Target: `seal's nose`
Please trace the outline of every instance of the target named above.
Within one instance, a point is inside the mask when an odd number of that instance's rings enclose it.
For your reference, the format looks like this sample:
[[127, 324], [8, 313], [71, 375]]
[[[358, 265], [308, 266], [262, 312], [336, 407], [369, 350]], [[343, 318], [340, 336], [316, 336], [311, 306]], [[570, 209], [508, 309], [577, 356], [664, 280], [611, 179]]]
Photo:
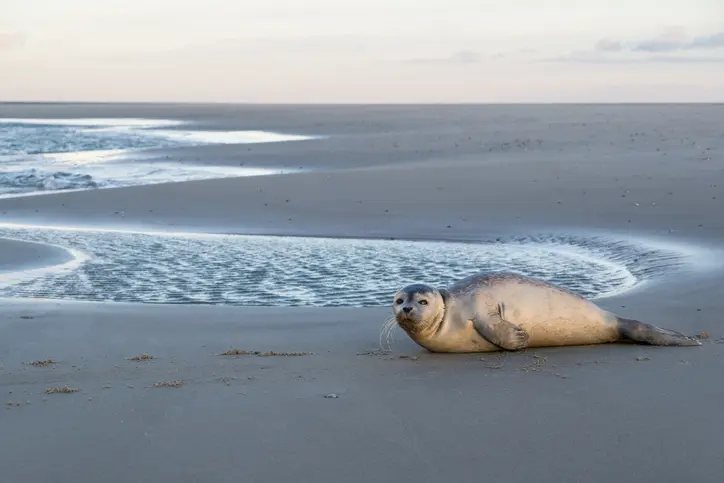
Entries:
[[406, 313], [408, 314], [412, 311], [412, 307], [408, 306], [404, 306], [402, 310]]

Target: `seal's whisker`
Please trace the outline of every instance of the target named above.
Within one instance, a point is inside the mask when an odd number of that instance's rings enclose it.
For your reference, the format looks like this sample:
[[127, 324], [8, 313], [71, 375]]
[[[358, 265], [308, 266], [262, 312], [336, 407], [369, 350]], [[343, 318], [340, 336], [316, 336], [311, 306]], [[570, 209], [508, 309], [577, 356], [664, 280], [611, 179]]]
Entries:
[[384, 320], [380, 329], [380, 343], [387, 327], [389, 323], [389, 317]]
[[[383, 350], [390, 350], [390, 336], [391, 332], [395, 329], [396, 325], [396, 320], [394, 316], [389, 316], [386, 320], [381, 329], [380, 336], [380, 348]], [[385, 349], [383, 342], [383, 337], [387, 345], [387, 349]]]
[[394, 341], [394, 339], [393, 335], [398, 326], [395, 320], [393, 320], [391, 324], [389, 326], [387, 333], [386, 343], [387, 343], [388, 350], [391, 350], [391, 340]]
[[384, 342], [381, 347], [384, 352], [389, 352], [391, 349], [389, 341], [389, 335], [390, 329], [388, 328], [385, 333]]
[[392, 324], [387, 324], [385, 332], [385, 340], [384, 344], [386, 344], [382, 347], [384, 351], [385, 350], [389, 351], [390, 349], [390, 333], [392, 329]]
[[379, 340], [379, 345], [382, 350], [383, 348], [383, 340], [393, 317], [391, 316], [385, 319], [380, 329]]

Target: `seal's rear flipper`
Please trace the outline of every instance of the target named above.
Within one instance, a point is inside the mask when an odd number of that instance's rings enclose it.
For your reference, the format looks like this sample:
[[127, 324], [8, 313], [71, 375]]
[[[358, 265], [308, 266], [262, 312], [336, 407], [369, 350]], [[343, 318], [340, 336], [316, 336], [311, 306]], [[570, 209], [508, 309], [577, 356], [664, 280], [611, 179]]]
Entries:
[[622, 338], [637, 342], [661, 346], [698, 346], [702, 344], [696, 339], [675, 331], [661, 328], [635, 320], [617, 317], [617, 329]]

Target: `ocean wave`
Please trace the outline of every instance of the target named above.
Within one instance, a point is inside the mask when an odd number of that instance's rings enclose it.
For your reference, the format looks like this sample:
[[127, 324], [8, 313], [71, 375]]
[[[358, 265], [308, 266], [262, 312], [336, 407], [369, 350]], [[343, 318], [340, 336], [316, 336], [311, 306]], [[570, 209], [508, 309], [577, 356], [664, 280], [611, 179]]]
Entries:
[[250, 130], [240, 131], [215, 131], [172, 129], [184, 125], [182, 121], [146, 119], [34, 119], [0, 118], [0, 155], [24, 155], [111, 150], [133, 150], [155, 148], [167, 148], [211, 144], [241, 144], [298, 141], [314, 139], [312, 136]]
[[300, 141], [315, 137], [263, 131], [206, 131], [177, 129], [185, 123], [181, 121], [150, 119], [35, 119], [0, 118], [0, 197], [25, 195], [72, 189], [85, 189], [196, 180], [224, 177], [262, 175], [279, 173], [278, 169], [266, 168], [195, 165], [170, 162], [144, 162], [146, 150], [151, 149], [217, 144], [240, 144]]
[[150, 130], [119, 127], [111, 128], [82, 128], [78, 126], [6, 123], [0, 125], [0, 156], [14, 156], [56, 153], [71, 153], [89, 151], [142, 149], [155, 148], [167, 148], [184, 146], [190, 144], [183, 140], [155, 134]]
[[59, 171], [55, 172], [44, 172], [37, 169], [30, 169], [25, 171], [13, 172], [0, 172], [0, 194], [19, 193], [38, 190], [49, 191], [76, 189], [83, 189], [96, 188], [107, 185], [107, 183], [97, 181], [90, 175]]

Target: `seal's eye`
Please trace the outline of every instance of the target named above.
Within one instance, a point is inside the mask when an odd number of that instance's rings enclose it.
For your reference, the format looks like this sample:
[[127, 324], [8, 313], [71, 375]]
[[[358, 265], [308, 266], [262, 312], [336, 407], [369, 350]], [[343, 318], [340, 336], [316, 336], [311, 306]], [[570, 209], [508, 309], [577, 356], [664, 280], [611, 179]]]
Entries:
[[425, 300], [421, 300], [420, 299], [419, 304], [423, 305], [427, 305], [429, 303]]
[[404, 302], [403, 299], [400, 298], [396, 300], [396, 304], [402, 304]]

